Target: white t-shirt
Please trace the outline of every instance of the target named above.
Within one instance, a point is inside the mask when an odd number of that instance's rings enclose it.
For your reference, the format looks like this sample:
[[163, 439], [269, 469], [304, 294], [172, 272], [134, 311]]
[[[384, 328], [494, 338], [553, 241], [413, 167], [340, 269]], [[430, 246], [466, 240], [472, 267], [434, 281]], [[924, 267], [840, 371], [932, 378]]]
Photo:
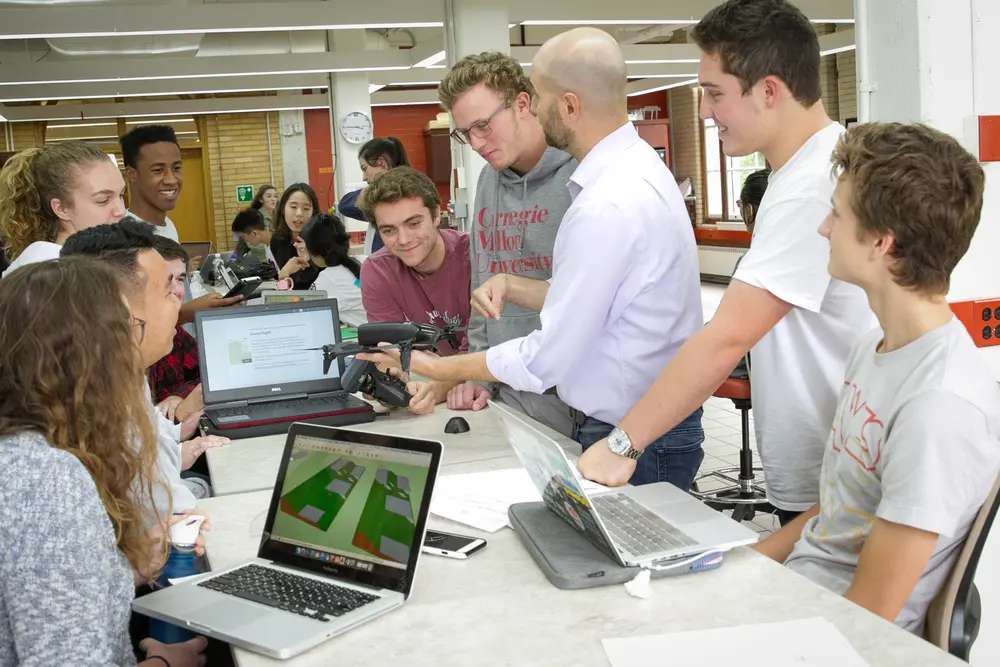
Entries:
[[832, 172], [831, 154], [844, 128], [834, 122], [811, 137], [780, 170], [772, 174], [757, 215], [752, 243], [733, 278], [767, 291], [794, 307], [751, 351], [751, 378], [756, 438], [764, 472], [768, 498], [772, 504], [784, 510], [805, 511], [819, 500], [819, 478], [824, 448], [844, 375], [847, 357], [862, 335], [878, 325], [862, 289], [831, 278], [828, 272], [829, 243], [817, 231], [831, 210], [831, 198], [836, 182]]
[[363, 306], [359, 279], [354, 276], [345, 266], [326, 267], [321, 271], [310, 289], [326, 291], [328, 298], [335, 298], [340, 320], [352, 327], [367, 323], [367, 315]]
[[134, 213], [129, 210], [128, 214], [135, 218], [152, 226], [155, 234], [168, 238], [179, 243], [179, 238], [177, 230], [173, 222], [167, 216], [165, 219], [165, 225], [161, 226], [151, 222], [144, 220]]
[[39, 241], [31, 244], [13, 261], [3, 273], [2, 277], [8, 276], [11, 272], [20, 267], [35, 263], [57, 259], [60, 255], [61, 245], [50, 242]]
[[921, 632], [929, 603], [945, 581], [975, 517], [996, 480], [1000, 464], [1000, 392], [961, 322], [955, 319], [891, 353], [875, 354], [882, 335], [878, 329], [863, 339], [851, 356], [824, 455], [821, 482], [821, 513], [807, 523], [786, 564], [791, 569], [842, 595], [853, 581], [862, 548], [876, 518], [940, 535], [926, 568], [895, 622], [916, 634]]

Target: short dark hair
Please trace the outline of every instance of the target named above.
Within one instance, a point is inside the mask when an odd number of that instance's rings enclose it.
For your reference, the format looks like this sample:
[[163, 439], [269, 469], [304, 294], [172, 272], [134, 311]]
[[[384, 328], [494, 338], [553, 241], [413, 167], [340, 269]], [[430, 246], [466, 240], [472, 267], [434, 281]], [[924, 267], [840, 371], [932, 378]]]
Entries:
[[832, 156], [834, 170], [851, 184], [850, 206], [858, 221], [861, 235], [893, 235], [893, 245], [889, 253], [895, 261], [892, 270], [893, 278], [900, 286], [931, 294], [944, 294], [948, 291], [951, 273], [970, 245], [982, 212], [985, 175], [978, 161], [951, 136], [925, 125], [894, 123], [871, 123], [854, 127], [841, 138]]
[[350, 238], [342, 221], [336, 215], [328, 214], [321, 214], [314, 217], [302, 227], [300, 235], [310, 255], [323, 257], [328, 267], [345, 266], [356, 278], [360, 278], [361, 267], [359, 262], [349, 254], [350, 244]]
[[740, 197], [741, 203], [749, 205], [755, 209], [759, 207], [766, 191], [771, 173], [771, 169], [761, 169], [748, 175], [743, 184], [740, 193]]
[[711, 9], [691, 31], [691, 37], [704, 53], [720, 55], [724, 71], [740, 79], [745, 94], [759, 81], [768, 76], [776, 76], [786, 84], [796, 100], [808, 108], [821, 99], [820, 76], [820, 51], [817, 33], [807, 17], [796, 7], [785, 0], [729, 0]]
[[230, 230], [235, 233], [247, 234], [254, 230], [262, 230], [267, 229], [267, 223], [259, 209], [255, 208], [248, 208], [239, 212], [235, 217]]
[[100, 225], [83, 230], [68, 237], [60, 252], [60, 257], [83, 255], [95, 257], [111, 265], [133, 289], [133, 294], [144, 289], [146, 277], [138, 262], [138, 257], [141, 252], [155, 249], [155, 236], [152, 226], [148, 223], [131, 220], [124, 220], [118, 223]]
[[167, 237], [159, 235], [154, 235], [154, 249], [167, 261], [182, 259], [186, 266], [190, 260], [190, 256], [186, 249], [179, 243]]
[[309, 184], [302, 182], [298, 182], [287, 187], [280, 199], [275, 213], [274, 224], [274, 237], [279, 240], [291, 240], [292, 235], [285, 219], [284, 210], [289, 198], [296, 192], [302, 192], [309, 198], [313, 208], [313, 215], [319, 214], [320, 210], [319, 200], [313, 188]]
[[361, 199], [361, 208], [368, 221], [378, 225], [375, 216], [375, 209], [377, 205], [385, 203], [394, 203], [403, 199], [419, 197], [425, 206], [433, 214], [440, 210], [441, 204], [440, 196], [435, 185], [427, 175], [409, 167], [398, 167], [377, 176], [365, 190]]
[[172, 127], [165, 125], [149, 125], [135, 128], [119, 138], [119, 143], [122, 149], [123, 162], [126, 167], [136, 168], [140, 151], [143, 146], [156, 143], [172, 143], [179, 146], [176, 134]]
[[411, 166], [402, 142], [397, 137], [376, 137], [363, 144], [359, 150], [359, 157], [365, 161], [368, 165], [375, 166], [379, 158], [384, 158], [389, 169], [401, 166]]

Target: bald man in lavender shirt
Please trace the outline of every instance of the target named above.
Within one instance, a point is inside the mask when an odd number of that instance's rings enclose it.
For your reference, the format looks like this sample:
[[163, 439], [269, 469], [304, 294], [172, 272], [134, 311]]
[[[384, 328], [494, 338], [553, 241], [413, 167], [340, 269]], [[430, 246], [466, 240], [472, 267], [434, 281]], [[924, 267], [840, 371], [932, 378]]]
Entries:
[[[627, 116], [625, 63], [617, 43], [604, 31], [578, 28], [549, 40], [538, 52], [530, 74], [535, 91], [532, 108], [544, 128], [548, 145], [568, 152], [580, 162], [568, 185], [573, 202], [563, 219], [555, 241], [552, 278], [545, 282], [502, 273], [486, 281], [473, 295], [473, 309], [496, 319], [506, 301], [540, 311], [542, 329], [479, 353], [440, 358], [414, 353], [411, 370], [438, 381], [474, 380], [503, 382], [516, 389], [541, 393], [553, 386], [575, 413], [574, 438], [585, 448], [611, 435], [615, 425], [651, 385], [682, 344], [703, 326], [700, 281], [694, 233], [676, 182], [656, 152], [640, 138]], [[667, 481], [688, 490], [704, 456], [700, 408], [641, 453], [631, 484]], [[636, 458], [627, 445], [614, 453]], [[380, 361], [392, 360], [387, 354], [366, 357]]]

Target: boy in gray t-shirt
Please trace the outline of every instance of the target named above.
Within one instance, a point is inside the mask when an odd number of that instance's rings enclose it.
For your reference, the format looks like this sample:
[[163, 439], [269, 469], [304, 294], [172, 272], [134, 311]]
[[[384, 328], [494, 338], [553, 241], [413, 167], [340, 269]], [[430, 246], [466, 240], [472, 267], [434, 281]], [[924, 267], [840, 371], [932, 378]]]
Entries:
[[833, 163], [841, 175], [833, 197], [834, 210], [819, 231], [831, 244], [829, 271], [834, 278], [863, 287], [882, 328], [863, 337], [851, 354], [822, 465], [819, 504], [754, 548], [795, 571], [916, 634], [922, 631], [928, 605], [946, 580], [972, 522], [1000, 472], [1000, 393], [968, 334], [946, 303], [950, 274], [970, 244], [981, 214], [984, 174], [977, 161], [951, 137], [922, 125], [870, 124], [851, 129], [834, 150]]

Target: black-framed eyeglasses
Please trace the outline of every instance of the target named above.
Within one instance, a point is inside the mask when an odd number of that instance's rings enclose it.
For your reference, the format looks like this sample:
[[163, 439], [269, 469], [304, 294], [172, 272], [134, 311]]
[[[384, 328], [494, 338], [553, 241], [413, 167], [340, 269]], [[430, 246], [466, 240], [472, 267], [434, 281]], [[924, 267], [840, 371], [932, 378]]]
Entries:
[[143, 342], [144, 338], [146, 325], [146, 321], [142, 319], [133, 317], [132, 326], [137, 326], [140, 328], [139, 345]]
[[470, 135], [481, 139], [491, 135], [491, 128], [490, 123], [497, 115], [510, 106], [510, 102], [504, 101], [497, 109], [484, 120], [478, 122], [466, 129], [456, 129], [449, 135], [461, 144], [468, 144], [470, 141]]

